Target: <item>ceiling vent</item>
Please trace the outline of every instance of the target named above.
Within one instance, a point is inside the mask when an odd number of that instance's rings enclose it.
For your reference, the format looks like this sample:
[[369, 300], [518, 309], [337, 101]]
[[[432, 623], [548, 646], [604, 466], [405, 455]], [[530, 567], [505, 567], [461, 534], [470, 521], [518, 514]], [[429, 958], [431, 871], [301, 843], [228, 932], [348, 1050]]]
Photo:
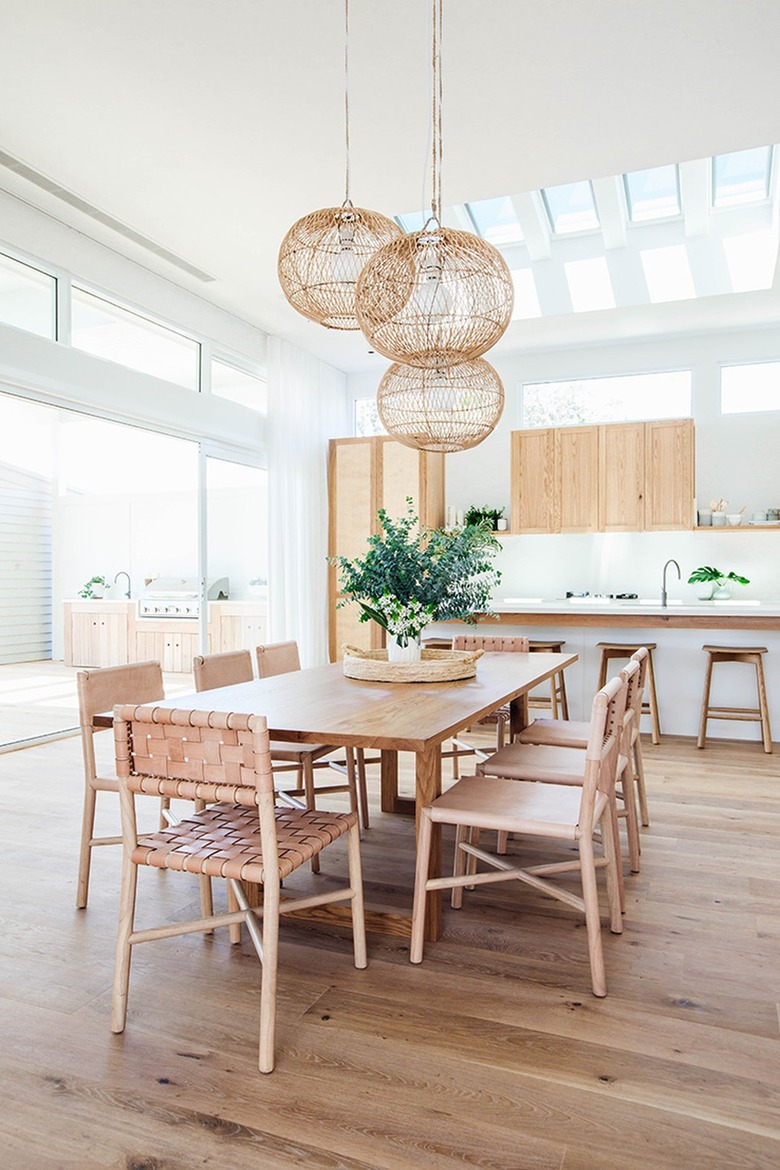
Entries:
[[213, 282], [216, 278], [198, 268], [122, 222], [107, 214], [15, 157], [0, 150], [0, 166], [10, 171], [93, 220], [198, 280], [204, 282]]

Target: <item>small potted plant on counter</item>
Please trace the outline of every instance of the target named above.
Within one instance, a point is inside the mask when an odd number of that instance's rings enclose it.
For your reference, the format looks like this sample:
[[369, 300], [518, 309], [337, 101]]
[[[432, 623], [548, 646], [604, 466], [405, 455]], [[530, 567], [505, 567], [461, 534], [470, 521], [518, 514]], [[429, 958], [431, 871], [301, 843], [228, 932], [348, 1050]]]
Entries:
[[349, 560], [341, 555], [329, 560], [340, 570], [340, 591], [345, 598], [340, 605], [355, 601], [361, 609], [360, 622], [375, 620], [388, 634], [388, 657], [392, 660], [419, 660], [421, 632], [431, 621], [458, 620], [473, 622], [475, 614], [490, 612], [492, 591], [500, 580], [500, 573], [491, 563], [501, 547], [483, 522], [454, 530], [417, 528], [418, 521], [411, 498], [407, 498], [408, 510], [405, 517], [393, 521], [383, 508], [378, 513], [381, 531], [369, 538], [367, 555]]
[[110, 587], [108, 581], [102, 576], [93, 576], [86, 582], [78, 592], [79, 597], [85, 599], [103, 599], [106, 590]]
[[698, 597], [702, 600], [724, 600], [731, 597], [731, 590], [728, 583], [744, 585], [750, 584], [749, 579], [732, 571], [727, 573], [713, 566], [704, 566], [694, 569], [688, 580], [688, 584], [699, 584]]

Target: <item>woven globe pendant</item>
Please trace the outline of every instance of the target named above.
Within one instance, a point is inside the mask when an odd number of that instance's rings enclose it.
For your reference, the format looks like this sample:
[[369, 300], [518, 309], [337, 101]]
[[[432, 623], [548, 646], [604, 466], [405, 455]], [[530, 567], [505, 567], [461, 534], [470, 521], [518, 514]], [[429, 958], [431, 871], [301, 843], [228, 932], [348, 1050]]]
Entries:
[[292, 307], [311, 320], [328, 328], [343, 330], [359, 329], [355, 308], [356, 283], [364, 264], [380, 248], [402, 234], [396, 223], [379, 213], [353, 206], [348, 199], [341, 207], [321, 209], [299, 219], [288, 231], [281, 244], [278, 259], [278, 276], [283, 292]]
[[387, 370], [380, 383], [377, 393], [378, 413], [386, 430], [405, 445], [429, 451], [450, 453], [467, 449], [481, 443], [495, 427], [503, 411], [504, 401], [503, 384], [495, 369], [484, 359], [475, 359], [444, 368], [423, 368], [394, 364]]
[[411, 366], [440, 368], [478, 358], [498, 342], [511, 321], [514, 297], [513, 283], [506, 261], [492, 244], [468, 232], [440, 227], [433, 219], [422, 231], [401, 236], [384, 245], [366, 262], [357, 284], [356, 305], [360, 329], [375, 350], [394, 361]]

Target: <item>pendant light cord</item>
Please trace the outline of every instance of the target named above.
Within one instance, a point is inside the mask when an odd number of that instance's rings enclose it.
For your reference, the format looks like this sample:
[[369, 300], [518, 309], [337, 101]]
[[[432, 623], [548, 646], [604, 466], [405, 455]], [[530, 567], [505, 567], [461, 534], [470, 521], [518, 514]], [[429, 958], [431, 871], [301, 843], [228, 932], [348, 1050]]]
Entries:
[[433, 218], [441, 225], [441, 182], [442, 160], [442, 82], [441, 59], [443, 0], [432, 0], [432, 135], [433, 139], [432, 152], [432, 199], [431, 206]]
[[344, 17], [344, 63], [345, 85], [344, 105], [345, 111], [345, 204], [350, 204], [350, 126], [349, 103], [349, 0], [345, 0]]

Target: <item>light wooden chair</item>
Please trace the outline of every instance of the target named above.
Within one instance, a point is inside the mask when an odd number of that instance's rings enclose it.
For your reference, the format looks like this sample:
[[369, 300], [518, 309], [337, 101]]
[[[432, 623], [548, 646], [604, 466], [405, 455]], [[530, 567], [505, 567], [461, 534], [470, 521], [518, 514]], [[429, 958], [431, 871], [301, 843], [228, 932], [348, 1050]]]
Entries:
[[[523, 636], [493, 635], [457, 635], [453, 638], [452, 649], [466, 651], [481, 649], [486, 652], [499, 652], [520, 653], [529, 651], [529, 639]], [[485, 716], [477, 726], [496, 726], [496, 744], [498, 751], [504, 746], [510, 721], [510, 707], [504, 706]], [[442, 758], [453, 756], [453, 776], [457, 779], [459, 772], [459, 757], [474, 755], [479, 759], [484, 759], [490, 754], [469, 744], [458, 736], [453, 741], [453, 750], [442, 751]]]
[[[616, 833], [611, 811], [611, 789], [614, 785], [626, 697], [626, 684], [618, 677], [597, 693], [593, 705], [591, 728], [581, 786], [553, 784], [474, 776], [465, 777], [421, 811], [417, 858], [410, 959], [417, 964], [423, 957], [426, 892], [451, 887], [453, 907], [460, 907], [464, 887], [516, 879], [549, 894], [585, 915], [593, 994], [601, 997], [607, 993], [597, 884], [597, 869], [606, 867], [611, 931], [622, 933]], [[510, 833], [539, 842], [552, 839], [577, 844], [578, 860], [551, 860], [525, 867], [477, 846], [475, 832], [482, 829]], [[433, 825], [456, 825], [455, 863], [451, 877], [428, 878], [428, 871]], [[558, 874], [569, 875], [579, 871], [582, 885], [582, 897], [548, 880]], [[488, 872], [474, 872], [465, 863], [472, 858], [491, 867]], [[596, 855], [593, 844], [598, 830], [604, 854]]]
[[[262, 964], [259, 1055], [259, 1071], [271, 1072], [274, 1067], [279, 915], [345, 900], [351, 904], [355, 967], [367, 966], [359, 835], [356, 812], [335, 813], [276, 807], [267, 727], [265, 717], [120, 705], [115, 709], [115, 743], [121, 807], [124, 852], [111, 1027], [116, 1034], [125, 1029], [132, 949], [140, 943], [196, 932], [209, 932], [220, 926], [245, 924]], [[167, 915], [164, 924], [136, 931], [134, 924], [138, 868], [142, 866], [195, 873], [207, 878], [226, 878], [238, 909], [172, 924]], [[314, 896], [281, 898], [281, 881], [345, 833], [348, 841], [349, 884]], [[136, 825], [136, 796], [151, 792], [208, 803], [204, 810], [147, 839], [139, 840]], [[244, 883], [262, 885], [262, 907], [254, 908], [249, 903]], [[179, 997], [180, 982], [170, 990]]]
[[196, 655], [193, 659], [193, 671], [196, 692], [200, 692], [252, 681], [254, 677], [251, 654], [249, 650], [240, 650], [206, 655]]
[[[549, 709], [553, 718], [569, 719], [568, 700], [565, 679], [565, 672], [562, 670], [549, 679], [549, 695], [534, 693], [529, 694], [528, 703], [530, 709]], [[565, 644], [565, 640], [547, 640], [529, 639], [529, 650], [533, 653], [562, 653]]]
[[[345, 748], [345, 764], [320, 758], [337, 750], [332, 746], [320, 746], [272, 741], [272, 758], [276, 761], [286, 761], [302, 770], [303, 784], [307, 807], [315, 808], [315, 792], [323, 794], [347, 791], [349, 795], [351, 808], [358, 810], [363, 828], [369, 828], [369, 815], [364, 753], [362, 749]], [[301, 669], [298, 647], [294, 640], [271, 644], [256, 647], [256, 658], [259, 678], [266, 678], [297, 671]], [[314, 767], [344, 770], [347, 778], [347, 784], [317, 785], [315, 790]], [[355, 764], [357, 754], [357, 780]]]
[[[648, 826], [650, 822], [643, 763], [640, 729], [640, 722], [649, 661], [649, 650], [645, 647], [639, 647], [632, 655], [630, 660], [639, 663], [639, 672], [629, 691], [627, 703], [627, 712], [633, 712], [633, 717], [629, 720], [621, 752], [627, 759], [627, 766], [621, 773], [624, 797], [629, 798], [625, 786], [635, 786], [642, 826]], [[517, 737], [519, 743], [586, 748], [590, 726], [586, 721], [554, 719], [537, 719]], [[639, 840], [637, 830], [635, 843], [636, 853], [632, 860], [638, 861]], [[624, 807], [627, 817], [631, 816]]]
[[[575, 746], [540, 745], [516, 741], [479, 764], [476, 772], [483, 775], [498, 776], [509, 779], [569, 785], [583, 784], [586, 751]], [[631, 660], [618, 676], [626, 690], [618, 755], [616, 761], [616, 770], [610, 790], [610, 802], [616, 840], [618, 840], [618, 823], [622, 815], [627, 821], [628, 852], [632, 871], [639, 869], [639, 838], [634, 787], [628, 746], [631, 739], [631, 729], [641, 697], [638, 687], [640, 664]], [[625, 908], [625, 900], [622, 867], [618, 867], [621, 906]], [[499, 840], [499, 853], [505, 850], [505, 840]]]
[[601, 651], [598, 679], [598, 687], [603, 686], [609, 672], [609, 663], [614, 659], [629, 659], [640, 647], [647, 650], [648, 658], [646, 670], [647, 692], [647, 700], [642, 703], [641, 714], [649, 715], [651, 724], [651, 740], [654, 745], [659, 744], [661, 735], [659, 711], [655, 679], [653, 652], [657, 647], [655, 642], [639, 643], [600, 642], [596, 644]]
[[[163, 678], [160, 664], [154, 660], [121, 666], [77, 671], [76, 675], [85, 784], [76, 901], [77, 908], [86, 908], [88, 901], [92, 849], [98, 846], [121, 844], [121, 836], [95, 837], [94, 830], [97, 796], [98, 792], [118, 792], [118, 782], [115, 775], [99, 775], [96, 760], [94, 736], [97, 732], [112, 728], [113, 722], [112, 709], [118, 703], [136, 702], [146, 704], [164, 698]], [[161, 806], [161, 828], [164, 823]]]

